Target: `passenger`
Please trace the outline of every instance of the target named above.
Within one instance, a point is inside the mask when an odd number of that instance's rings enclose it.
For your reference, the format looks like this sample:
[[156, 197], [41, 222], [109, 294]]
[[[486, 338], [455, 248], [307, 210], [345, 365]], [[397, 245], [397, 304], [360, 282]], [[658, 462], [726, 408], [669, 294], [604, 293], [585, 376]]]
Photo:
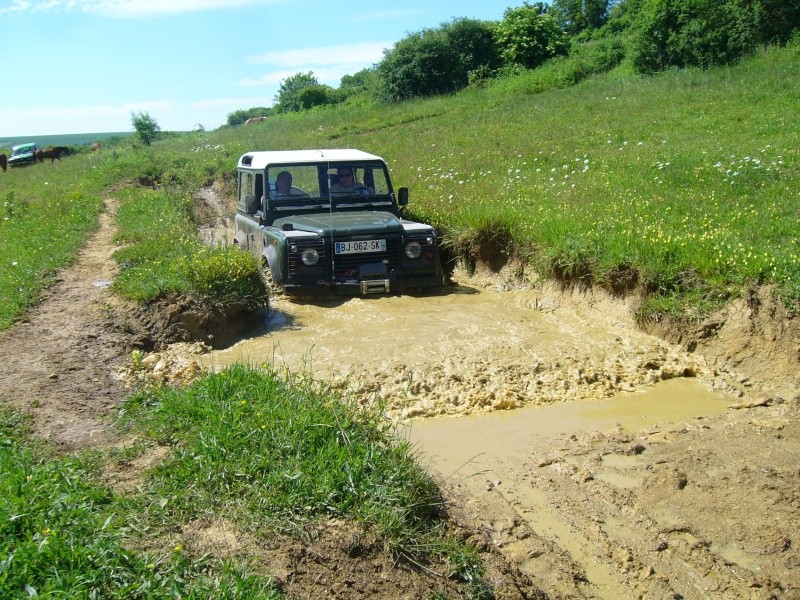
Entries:
[[369, 191], [367, 187], [355, 180], [353, 168], [349, 167], [339, 167], [337, 171], [338, 181], [332, 185], [330, 189], [331, 193], [340, 196], [350, 196], [348, 195], [364, 196], [369, 195]]
[[287, 171], [282, 171], [277, 175], [276, 182], [276, 188], [275, 193], [276, 197], [297, 196], [307, 196], [308, 194], [302, 190], [292, 185], [292, 175]]

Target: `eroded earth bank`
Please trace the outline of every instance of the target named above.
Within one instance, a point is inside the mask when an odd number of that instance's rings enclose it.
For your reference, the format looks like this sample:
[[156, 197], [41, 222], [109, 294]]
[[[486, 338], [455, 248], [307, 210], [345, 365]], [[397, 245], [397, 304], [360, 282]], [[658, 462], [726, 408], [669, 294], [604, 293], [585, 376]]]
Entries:
[[[799, 328], [765, 290], [757, 290], [694, 328], [679, 330], [660, 323], [643, 332], [631, 318], [637, 300], [614, 298], [596, 290], [568, 290], [521, 282], [497, 272], [456, 275], [456, 284], [439, 294], [313, 302], [274, 301], [263, 322], [245, 339], [220, 351], [206, 352], [200, 344], [164, 347], [146, 358], [147, 378], [175, 382], [239, 359], [314, 375], [366, 403], [384, 402], [388, 416], [417, 444], [421, 460], [439, 478], [452, 501], [451, 512], [477, 531], [476, 542], [506, 562], [493, 576], [528, 582], [505, 597], [529, 597], [539, 590], [551, 598], [800, 598], [800, 467]], [[109, 424], [111, 411], [131, 391], [130, 352], [141, 340], [142, 315], [114, 299], [106, 285], [113, 276], [112, 203], [100, 229], [75, 266], [65, 270], [47, 297], [25, 322], [0, 335], [0, 398], [33, 413], [37, 432], [66, 450], [119, 443]], [[406, 590], [391, 597], [426, 598], [425, 590]], [[346, 554], [327, 574], [348, 571]], [[223, 227], [205, 233], [220, 240], [227, 230]], [[245, 544], [237, 552], [257, 551]]]

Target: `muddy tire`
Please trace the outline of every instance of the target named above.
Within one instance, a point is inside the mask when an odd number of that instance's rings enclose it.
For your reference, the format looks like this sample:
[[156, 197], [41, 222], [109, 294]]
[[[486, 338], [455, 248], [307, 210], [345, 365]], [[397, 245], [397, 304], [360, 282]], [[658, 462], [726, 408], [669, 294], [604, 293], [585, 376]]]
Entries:
[[262, 261], [261, 276], [267, 290], [270, 299], [273, 299], [285, 297], [283, 287], [276, 283], [270, 268], [266, 261]]

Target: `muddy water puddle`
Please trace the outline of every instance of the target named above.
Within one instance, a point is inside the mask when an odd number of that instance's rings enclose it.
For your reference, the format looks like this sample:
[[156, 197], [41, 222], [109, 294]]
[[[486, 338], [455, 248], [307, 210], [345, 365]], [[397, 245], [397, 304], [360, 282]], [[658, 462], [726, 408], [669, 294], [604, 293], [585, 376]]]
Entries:
[[281, 300], [274, 303], [263, 333], [223, 351], [212, 352], [202, 359], [205, 367], [220, 368], [237, 361], [258, 365], [268, 363], [280, 369], [309, 373], [347, 392], [365, 404], [381, 398], [391, 416], [402, 418], [480, 413], [555, 402], [607, 398], [621, 391], [633, 391], [666, 379], [703, 373], [705, 368], [694, 356], [682, 353], [662, 341], [615, 322], [601, 311], [582, 313], [531, 290], [499, 292], [460, 286], [443, 295], [355, 298], [332, 302], [302, 303]]
[[[606, 399], [526, 407], [518, 410], [471, 416], [458, 419], [419, 419], [406, 424], [405, 430], [410, 440], [417, 444], [435, 469], [447, 477], [458, 472], [459, 478], [469, 478], [483, 472], [490, 481], [492, 468], [497, 464], [514, 464], [523, 460], [546, 461], [548, 456], [532, 456], [532, 447], [550, 446], [557, 456], [560, 440], [569, 435], [620, 428], [632, 432], [644, 431], [656, 436], [665, 426], [721, 413], [731, 404], [731, 400], [711, 391], [697, 379], [684, 378], [664, 381], [646, 390], [630, 393], [624, 392]], [[642, 460], [635, 454], [606, 454], [601, 457], [600, 475], [613, 480], [618, 477], [619, 487], [630, 487], [630, 480], [623, 475], [626, 470], [638, 466]], [[569, 464], [570, 456], [558, 458]]]
[[[604, 531], [601, 538], [587, 534], [587, 528], [573, 522], [561, 496], [548, 493], [548, 484], [541, 485], [536, 474], [544, 466], [560, 473], [578, 470], [587, 457], [572, 453], [570, 441], [581, 435], [605, 431], [638, 432], [639, 436], [657, 435], [676, 424], [721, 413], [730, 405], [730, 400], [712, 392], [698, 380], [683, 378], [661, 382], [643, 391], [622, 393], [608, 398], [526, 407], [513, 411], [451, 419], [417, 419], [405, 426], [404, 433], [416, 446], [422, 463], [442, 480], [459, 487], [467, 496], [476, 497], [488, 494], [500, 494], [536, 534], [567, 552], [585, 575], [581, 588], [586, 597], [615, 599], [633, 597], [629, 586], [607, 562], [597, 558], [608, 554], [607, 539], [624, 539], [630, 535], [631, 523], [608, 515], [598, 517], [597, 529]], [[608, 453], [598, 457], [590, 478], [602, 481], [623, 493], [640, 488], [645, 459], [638, 455], [634, 444], [632, 453]], [[537, 558], [523, 554], [519, 561], [521, 570], [533, 576], [547, 577], [547, 570]]]

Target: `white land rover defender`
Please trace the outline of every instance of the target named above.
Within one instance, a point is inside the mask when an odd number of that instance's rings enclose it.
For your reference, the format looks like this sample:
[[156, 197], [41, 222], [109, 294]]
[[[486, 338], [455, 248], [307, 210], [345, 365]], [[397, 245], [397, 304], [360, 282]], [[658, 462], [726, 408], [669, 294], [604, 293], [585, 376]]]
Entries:
[[251, 252], [262, 261], [273, 283], [290, 295], [401, 293], [408, 290], [441, 286], [444, 281], [435, 231], [432, 226], [403, 218], [403, 208], [408, 204], [408, 188], [393, 189], [386, 163], [381, 157], [353, 149], [325, 149], [288, 151], [252, 151], [241, 156], [238, 163], [238, 199], [235, 220], [235, 244]]

